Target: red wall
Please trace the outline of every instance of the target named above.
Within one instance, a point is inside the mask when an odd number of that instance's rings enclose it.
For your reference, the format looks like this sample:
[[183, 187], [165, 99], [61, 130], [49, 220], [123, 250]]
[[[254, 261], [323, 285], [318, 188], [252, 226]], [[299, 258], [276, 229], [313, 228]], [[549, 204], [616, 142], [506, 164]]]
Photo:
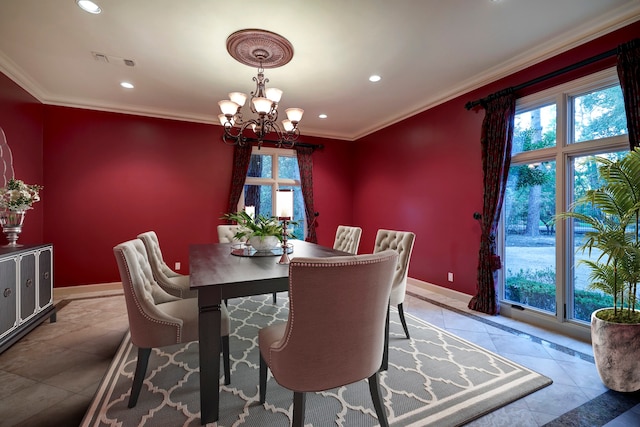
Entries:
[[[158, 235], [166, 262], [171, 266], [181, 261], [183, 273], [188, 273], [188, 247], [190, 243], [217, 242], [216, 227], [227, 208], [233, 153], [232, 148], [221, 141], [221, 127], [217, 126], [61, 107], [46, 106], [44, 128], [45, 181], [47, 185], [44, 240], [54, 244], [55, 258], [56, 286], [100, 283], [120, 280], [111, 248], [117, 244], [136, 237], [138, 233], [154, 230]], [[327, 147], [314, 154], [315, 191], [318, 201], [315, 209], [330, 219], [332, 213], [322, 208], [335, 190], [337, 199], [351, 199], [350, 185], [343, 189], [333, 183], [344, 179], [343, 164], [332, 159], [348, 158], [348, 146], [330, 141], [304, 139], [310, 142], [324, 143]], [[348, 206], [334, 214], [349, 218], [350, 210]], [[322, 241], [328, 241], [328, 227], [320, 227]]]
[[[482, 172], [480, 138], [484, 110], [466, 111], [465, 104], [500, 90], [555, 71], [613, 48], [638, 36], [640, 29], [640, 21], [477, 90], [438, 106], [359, 140], [356, 145], [357, 159], [354, 177], [354, 217], [363, 229], [360, 251], [370, 250], [373, 246], [377, 228], [387, 228], [412, 231], [417, 234], [409, 272], [410, 277], [469, 294], [475, 294], [480, 233], [479, 223], [472, 217], [474, 212], [482, 212]], [[598, 63], [520, 92], [521, 96], [615, 65], [615, 56]], [[447, 272], [454, 272], [454, 283], [447, 282]]]
[[355, 154], [355, 144], [350, 142], [329, 140], [316, 138], [304, 137], [305, 142], [324, 144], [325, 148], [315, 152], [313, 156], [314, 168], [313, 167], [315, 211], [321, 214], [316, 218], [318, 243], [327, 246], [333, 246], [337, 225], [354, 225], [353, 213], [354, 193], [353, 181]]
[[[0, 126], [3, 130], [13, 156], [13, 164], [16, 178], [21, 179], [28, 184], [44, 185], [43, 172], [43, 158], [42, 145], [43, 123], [43, 108], [42, 104], [22, 89], [6, 76], [0, 72]], [[26, 244], [32, 244], [43, 243], [43, 212], [45, 203], [43, 191], [43, 200], [33, 205], [33, 209], [29, 210], [25, 218], [23, 230], [17, 243]], [[6, 239], [0, 234], [0, 245], [6, 244]], [[0, 187], [4, 181], [0, 179]]]
[[479, 140], [482, 115], [465, 111], [463, 99], [458, 99], [362, 139], [357, 145], [358, 155], [354, 217], [358, 219], [363, 231], [360, 247], [362, 251], [373, 248], [377, 228], [413, 231], [416, 236], [409, 273], [410, 277], [447, 287], [447, 272], [454, 272], [453, 289], [470, 294], [474, 288], [478, 251], [479, 225], [472, 217], [473, 211], [482, 211], [482, 181], [481, 156]]
[[[189, 243], [218, 241], [215, 227], [226, 207], [233, 149], [221, 143], [219, 126], [52, 106], [43, 106], [0, 73], [0, 121], [15, 156], [16, 175], [30, 183], [44, 184], [43, 198], [28, 215], [21, 243], [53, 242], [55, 248], [54, 267], [56, 287], [119, 281], [111, 247], [146, 230], [157, 231], [167, 263], [181, 262], [187, 273]], [[472, 212], [482, 211], [482, 181], [480, 135], [483, 110], [466, 111], [464, 103], [556, 70], [612, 48], [640, 34], [639, 22], [434, 108], [354, 142], [304, 137], [304, 141], [326, 145], [314, 154], [314, 181], [319, 243], [331, 246], [337, 224], [358, 225], [364, 228], [359, 252], [371, 252], [377, 228], [413, 230], [417, 235], [409, 276], [468, 294], [474, 294], [480, 231]], [[518, 94], [524, 95], [615, 63], [613, 58]], [[447, 272], [454, 272], [454, 283], [447, 282]]]

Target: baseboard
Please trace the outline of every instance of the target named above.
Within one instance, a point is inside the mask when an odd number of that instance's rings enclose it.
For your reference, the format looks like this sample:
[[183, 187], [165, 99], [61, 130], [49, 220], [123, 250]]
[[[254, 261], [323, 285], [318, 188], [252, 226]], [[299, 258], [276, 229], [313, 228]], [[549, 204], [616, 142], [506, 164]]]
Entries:
[[468, 303], [471, 298], [471, 296], [464, 293], [447, 288], [427, 282], [412, 278], [408, 278], [406, 283], [428, 291], [465, 303]]
[[112, 283], [107, 283], [87, 285], [83, 285], [54, 288], [53, 290], [54, 296], [54, 303], [61, 300], [67, 299], [73, 299], [86, 298], [87, 296], [106, 295], [116, 295], [123, 294], [122, 283], [120, 282], [110, 282]]

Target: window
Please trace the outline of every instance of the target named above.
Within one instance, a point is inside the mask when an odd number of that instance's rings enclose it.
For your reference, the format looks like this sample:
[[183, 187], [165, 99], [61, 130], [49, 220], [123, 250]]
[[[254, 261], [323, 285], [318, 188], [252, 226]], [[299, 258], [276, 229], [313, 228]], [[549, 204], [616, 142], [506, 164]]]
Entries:
[[290, 226], [295, 238], [304, 239], [304, 234], [306, 229], [304, 203], [301, 189], [299, 169], [295, 150], [282, 149], [263, 147], [259, 150], [254, 146], [244, 187], [238, 206], [238, 210], [242, 210], [247, 206], [254, 206], [255, 214], [269, 217], [275, 215], [275, 192], [279, 189], [294, 189], [294, 216], [293, 221], [298, 224]]
[[567, 210], [571, 203], [586, 191], [599, 185], [595, 160], [595, 156], [614, 158], [624, 155], [629, 149], [623, 98], [615, 71], [611, 69], [519, 100], [515, 117], [512, 156], [501, 220], [500, 252], [504, 267], [500, 270], [501, 298], [508, 307], [523, 308], [540, 317], [555, 317], [555, 321], [585, 327], [594, 308], [610, 305], [603, 295], [587, 289], [589, 271], [578, 261], [589, 256], [575, 250], [585, 231], [583, 226], [567, 221], [554, 222], [555, 213]]

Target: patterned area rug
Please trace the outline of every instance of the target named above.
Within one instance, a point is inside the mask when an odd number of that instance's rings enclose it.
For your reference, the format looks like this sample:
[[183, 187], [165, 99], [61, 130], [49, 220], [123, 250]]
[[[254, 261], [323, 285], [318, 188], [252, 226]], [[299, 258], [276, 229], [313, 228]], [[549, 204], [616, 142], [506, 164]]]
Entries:
[[[405, 338], [396, 313], [392, 307], [389, 370], [381, 374], [381, 387], [390, 424], [396, 426], [459, 426], [550, 384], [550, 379], [409, 315], [407, 319], [412, 339]], [[136, 407], [128, 410], [127, 406], [138, 349], [132, 345], [127, 334], [91, 404], [81, 426], [200, 426], [198, 346], [197, 342], [153, 350], [146, 378]], [[274, 306], [271, 295], [229, 300], [228, 306], [232, 320], [230, 341], [231, 355], [231, 385], [221, 385], [220, 404], [220, 420], [210, 426], [289, 426], [291, 421], [293, 393], [281, 387], [269, 375], [266, 404], [261, 406], [258, 401], [258, 360], [257, 335], [260, 328], [275, 322], [286, 321], [288, 312], [287, 299], [281, 296]], [[326, 392], [307, 394], [306, 426], [378, 426], [366, 380]]]

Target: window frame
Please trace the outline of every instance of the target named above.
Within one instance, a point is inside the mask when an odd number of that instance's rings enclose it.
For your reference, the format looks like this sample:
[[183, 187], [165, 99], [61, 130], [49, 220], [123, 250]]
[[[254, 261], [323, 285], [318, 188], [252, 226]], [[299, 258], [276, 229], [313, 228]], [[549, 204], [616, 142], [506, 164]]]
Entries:
[[[261, 147], [253, 146], [251, 155], [260, 155], [271, 156], [272, 162], [272, 178], [256, 177], [252, 177], [246, 176], [245, 181], [237, 206], [237, 211], [242, 211], [245, 207], [244, 203], [245, 199], [245, 185], [271, 186], [271, 200], [276, 201], [276, 192], [281, 187], [289, 188], [294, 187], [302, 188], [300, 179], [279, 178], [279, 157], [286, 157], [294, 158], [297, 163], [297, 150], [291, 149], [272, 147]], [[306, 238], [307, 229], [306, 224], [306, 216], [303, 215], [304, 218], [296, 219], [300, 228], [303, 232], [303, 238]], [[273, 202], [271, 208], [272, 210], [271, 215], [276, 217], [276, 206]]]
[[[514, 154], [511, 158], [511, 166], [535, 162], [556, 161], [556, 213], [568, 210], [573, 192], [572, 159], [582, 156], [629, 149], [629, 141], [628, 134], [574, 143], [573, 98], [591, 92], [620, 84], [615, 67], [613, 67], [555, 87], [518, 99], [516, 103], [516, 115], [554, 103], [556, 107], [556, 146]], [[572, 228], [564, 221], [557, 221], [556, 226], [556, 316], [527, 305], [525, 311], [513, 308], [513, 302], [504, 299], [506, 267], [498, 270], [499, 297], [502, 314], [562, 331], [582, 339], [589, 337], [588, 324], [570, 317], [573, 312], [573, 281], [571, 269], [574, 259]], [[498, 253], [504, 259], [505, 253], [505, 227], [504, 202], [498, 232]]]

